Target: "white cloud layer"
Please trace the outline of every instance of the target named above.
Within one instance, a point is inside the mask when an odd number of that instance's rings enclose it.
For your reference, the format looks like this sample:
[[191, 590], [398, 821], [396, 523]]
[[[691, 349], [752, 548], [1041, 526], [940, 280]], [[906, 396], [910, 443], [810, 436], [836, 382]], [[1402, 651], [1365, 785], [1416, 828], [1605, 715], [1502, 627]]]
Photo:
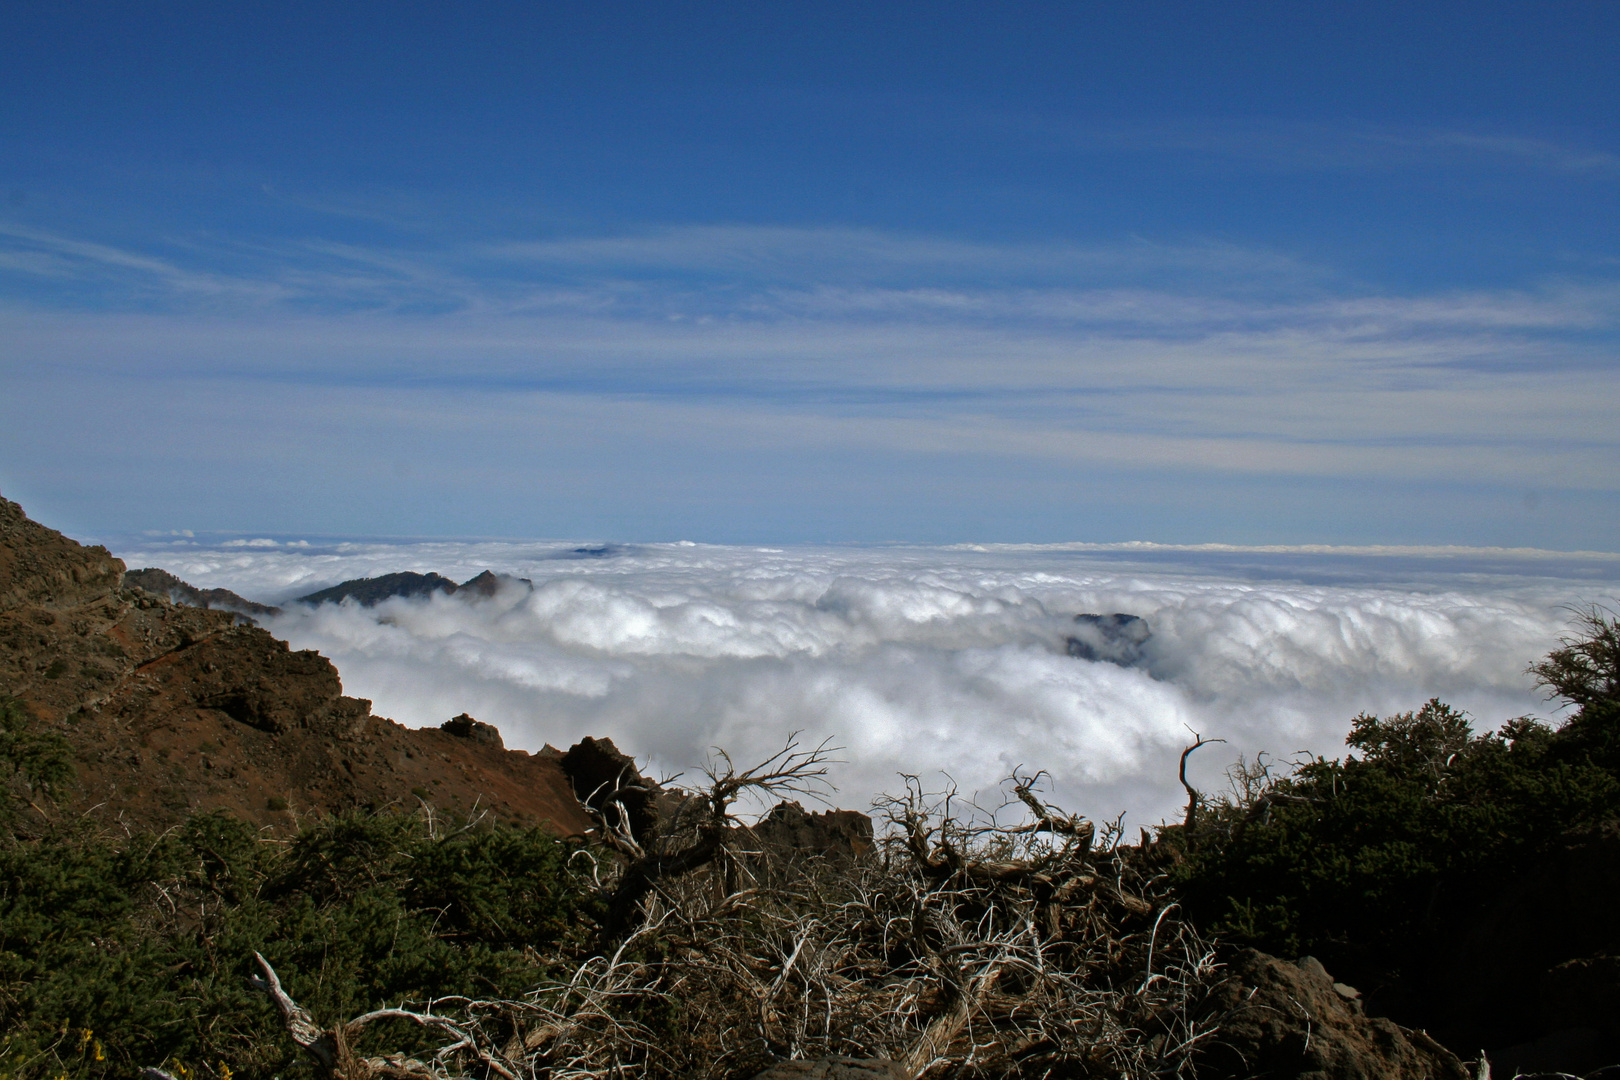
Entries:
[[[269, 628], [298, 647], [317, 648], [337, 662], [348, 692], [373, 699], [377, 711], [411, 725], [436, 724], [463, 710], [500, 726], [509, 744], [529, 749], [605, 734], [657, 770], [691, 769], [715, 746], [742, 760], [765, 757], [792, 732], [842, 745], [838, 804], [859, 809], [909, 771], [937, 784], [946, 772], [967, 791], [987, 791], [1016, 766], [1049, 769], [1062, 802], [1098, 818], [1128, 810], [1137, 823], [1175, 814], [1181, 800], [1173, 766], [1190, 730], [1230, 740], [1197, 763], [1202, 785], [1214, 786], [1236, 753], [1337, 752], [1354, 713], [1406, 710], [1437, 694], [1493, 726], [1514, 715], [1546, 710], [1524, 672], [1569, 624], [1563, 605], [1612, 598], [1620, 564], [1613, 556], [1563, 559], [1529, 553], [1188, 552], [1168, 549], [752, 548], [656, 543], [586, 557], [559, 543], [473, 543], [205, 546], [177, 540], [119, 552], [132, 565], [160, 565], [201, 586], [228, 586], [254, 599], [284, 600], [351, 577], [413, 568], [465, 579], [487, 568], [534, 580], [479, 601], [445, 595], [364, 607], [291, 605]], [[1145, 670], [1075, 659], [1063, 647], [1074, 613], [1121, 611], [1146, 617], [1153, 631]]]

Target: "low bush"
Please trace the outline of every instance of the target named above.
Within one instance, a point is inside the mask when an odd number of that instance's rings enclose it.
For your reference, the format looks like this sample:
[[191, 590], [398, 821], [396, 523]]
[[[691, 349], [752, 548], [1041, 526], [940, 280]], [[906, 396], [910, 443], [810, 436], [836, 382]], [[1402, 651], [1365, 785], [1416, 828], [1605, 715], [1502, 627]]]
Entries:
[[1618, 629], [1613, 618], [1594, 610], [1583, 617], [1580, 633], [1530, 670], [1555, 694], [1579, 708], [1560, 728], [1527, 718], [1512, 720], [1494, 732], [1475, 734], [1465, 716], [1435, 699], [1413, 712], [1382, 719], [1364, 714], [1353, 721], [1344, 759], [1309, 758], [1284, 770], [1239, 763], [1231, 796], [1205, 809], [1194, 831], [1170, 827], [1165, 834], [1185, 855], [1175, 874], [1178, 887], [1198, 923], [1217, 936], [1285, 956], [1316, 954], [1335, 972], [1368, 988], [1400, 985], [1444, 943], [1450, 928], [1446, 898], [1468, 895], [1486, 884], [1522, 875], [1567, 832], [1620, 814], [1620, 708], [1617, 704]]
[[22, 701], [0, 694], [0, 786], [0, 815], [9, 816], [15, 809], [14, 800], [19, 797], [25, 798], [36, 793], [48, 797], [54, 787], [66, 782], [73, 776], [71, 749], [66, 739], [56, 733], [42, 730], [34, 723]]
[[[345, 1017], [383, 1006], [422, 1005], [442, 997], [507, 998], [519, 996], [548, 975], [537, 948], [576, 935], [584, 896], [566, 871], [568, 849], [542, 830], [444, 824], [427, 816], [338, 816], [314, 823], [290, 842], [276, 842], [227, 815], [206, 815], [162, 836], [108, 837], [79, 826], [46, 827], [39, 835], [0, 844], [0, 1014], [5, 1017], [0, 1077], [129, 1077], [141, 1067], [163, 1065], [179, 1077], [297, 1075], [308, 1071], [268, 998], [248, 984], [259, 951], [274, 964], [290, 994], [322, 1016]], [[409, 1051], [421, 1044], [421, 1033], [395, 1025], [366, 1038], [386, 1036], [390, 1049]]]

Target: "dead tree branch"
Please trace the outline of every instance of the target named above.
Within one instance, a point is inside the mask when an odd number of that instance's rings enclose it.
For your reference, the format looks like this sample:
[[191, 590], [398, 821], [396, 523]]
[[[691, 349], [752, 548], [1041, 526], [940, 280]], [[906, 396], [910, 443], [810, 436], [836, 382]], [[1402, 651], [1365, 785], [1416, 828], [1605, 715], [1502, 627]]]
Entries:
[[[609, 844], [628, 860], [608, 901], [608, 912], [601, 941], [617, 940], [633, 923], [640, 904], [664, 881], [681, 877], [715, 860], [735, 819], [730, 810], [740, 795], [750, 791], [776, 798], [791, 794], [818, 797], [832, 789], [826, 778], [838, 749], [827, 740], [810, 749], [801, 749], [795, 734], [777, 753], [752, 767], [739, 772], [728, 755], [720, 749], [706, 771], [708, 786], [694, 798], [696, 820], [689, 828], [674, 830], [674, 836], [649, 851], [635, 841], [627, 829], [616, 829], [599, 810], [590, 811]], [[666, 843], [682, 843], [672, 850], [664, 850]]]
[[[1098, 827], [1051, 804], [1039, 789], [1043, 773], [1010, 777], [1000, 807], [981, 808], [949, 791], [929, 793], [912, 777], [904, 793], [881, 804], [877, 850], [837, 862], [809, 852], [744, 849], [748, 833], [734, 828], [736, 802], [747, 794], [813, 793], [825, 781], [827, 747], [803, 750], [790, 741], [782, 752], [748, 770], [717, 754], [707, 786], [633, 852], [604, 827], [592, 855], [610, 897], [624, 897], [625, 930], [602, 949], [574, 952], [562, 944], [545, 956], [541, 984], [516, 1000], [439, 999], [418, 1007], [379, 1009], [325, 1030], [287, 995], [266, 962], [264, 981], [300, 1047], [327, 1049], [332, 1080], [449, 1080], [466, 1075], [503, 1080], [726, 1080], [755, 1074], [774, 1060], [843, 1057], [892, 1059], [913, 1078], [1106, 1075], [1126, 1080], [1191, 1080], [1196, 1052], [1213, 1030], [1202, 1003], [1216, 979], [1212, 949], [1184, 919], [1152, 857], [1120, 844], [1120, 821]], [[349, 1040], [376, 1040], [378, 1022], [398, 1019], [434, 1033], [439, 1049], [416, 1058], [350, 1054]], [[721, 852], [729, 860], [726, 889], [717, 888]]]
[[251, 979], [250, 983], [269, 995], [283, 1017], [283, 1022], [295, 1044], [308, 1053], [326, 1073], [331, 1073], [337, 1065], [338, 1049], [334, 1033], [322, 1029], [308, 1012], [286, 993], [274, 969], [262, 954], [255, 952], [255, 957], [263, 974], [263, 979]]
[[1197, 823], [1197, 817], [1202, 799], [1201, 793], [1191, 785], [1187, 778], [1187, 760], [1193, 752], [1205, 745], [1226, 742], [1225, 738], [1206, 738], [1196, 732], [1192, 732], [1195, 741], [1182, 751], [1179, 762], [1179, 780], [1189, 797], [1184, 816], [1184, 831], [1190, 840]]
[[264, 978], [249, 980], [256, 987], [269, 995], [280, 1011], [292, 1041], [312, 1057], [325, 1075], [342, 1080], [364, 1080], [371, 1077], [416, 1077], [425, 1080], [441, 1080], [446, 1075], [443, 1069], [395, 1054], [371, 1059], [356, 1058], [350, 1051], [350, 1043], [369, 1023], [389, 1019], [401, 1019], [444, 1032], [453, 1039], [434, 1054], [441, 1061], [457, 1051], [466, 1049], [492, 1073], [506, 1080], [520, 1080], [519, 1076], [486, 1045], [474, 1028], [447, 1017], [401, 1008], [387, 1008], [368, 1012], [330, 1029], [322, 1028], [305, 1008], [296, 1003], [284, 989], [275, 970], [263, 955], [254, 953]]

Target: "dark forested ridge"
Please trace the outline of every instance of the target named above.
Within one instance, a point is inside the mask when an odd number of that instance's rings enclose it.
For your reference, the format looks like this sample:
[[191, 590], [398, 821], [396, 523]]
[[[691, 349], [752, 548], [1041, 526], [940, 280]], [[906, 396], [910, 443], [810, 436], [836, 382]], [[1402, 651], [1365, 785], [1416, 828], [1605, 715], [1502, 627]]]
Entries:
[[[1343, 759], [1239, 763], [1228, 794], [1196, 794], [1184, 818], [1134, 842], [1044, 801], [1039, 774], [1008, 779], [1023, 821], [986, 821], [915, 782], [865, 815], [808, 812], [795, 800], [823, 792], [832, 748], [789, 745], [765, 763], [716, 762], [707, 779], [684, 791], [651, 783], [605, 739], [535, 756], [505, 749], [496, 730], [463, 714], [436, 730], [407, 731], [345, 695], [325, 658], [295, 651], [229, 612], [187, 607], [124, 578], [119, 561], [37, 525], [0, 503], [0, 1080], [129, 1077], [153, 1069], [180, 1080], [289, 1077], [545, 1080], [594, 1077], [1152, 1077], [1460, 1080], [1546, 1068], [1579, 1075], [1620, 1060], [1620, 694], [1620, 630], [1597, 609], [1534, 672], [1570, 712], [1560, 725], [1520, 718], [1483, 734], [1438, 700], [1399, 716], [1355, 718]], [[763, 820], [744, 826], [732, 811], [748, 792], [782, 801]]]

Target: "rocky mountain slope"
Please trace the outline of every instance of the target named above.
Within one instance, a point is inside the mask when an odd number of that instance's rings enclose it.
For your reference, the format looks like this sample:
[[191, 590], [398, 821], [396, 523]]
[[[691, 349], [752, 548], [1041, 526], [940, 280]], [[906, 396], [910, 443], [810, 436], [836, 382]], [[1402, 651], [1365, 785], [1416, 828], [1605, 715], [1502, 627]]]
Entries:
[[358, 807], [415, 806], [420, 800], [451, 811], [485, 810], [512, 821], [546, 822], [566, 836], [590, 826], [557, 755], [504, 749], [494, 729], [464, 716], [438, 729], [413, 730], [372, 713], [369, 701], [344, 695], [336, 668], [315, 651], [295, 651], [257, 626], [244, 625], [233, 611], [178, 605], [167, 596], [125, 581], [125, 566], [104, 548], [84, 546], [27, 518], [20, 506], [0, 498], [0, 692], [21, 699], [36, 723], [65, 737], [74, 750], [76, 780], [57, 796], [57, 812], [94, 812], [136, 826], [163, 826], [197, 810], [225, 809], [264, 826], [288, 827], [301, 815]]
[[176, 604], [229, 611], [245, 616], [251, 620], [280, 614], [281, 608], [248, 600], [229, 590], [221, 588], [200, 589], [185, 582], [169, 572], [157, 567], [126, 571], [123, 577], [123, 585], [136, 587], [153, 594], [167, 597]]

